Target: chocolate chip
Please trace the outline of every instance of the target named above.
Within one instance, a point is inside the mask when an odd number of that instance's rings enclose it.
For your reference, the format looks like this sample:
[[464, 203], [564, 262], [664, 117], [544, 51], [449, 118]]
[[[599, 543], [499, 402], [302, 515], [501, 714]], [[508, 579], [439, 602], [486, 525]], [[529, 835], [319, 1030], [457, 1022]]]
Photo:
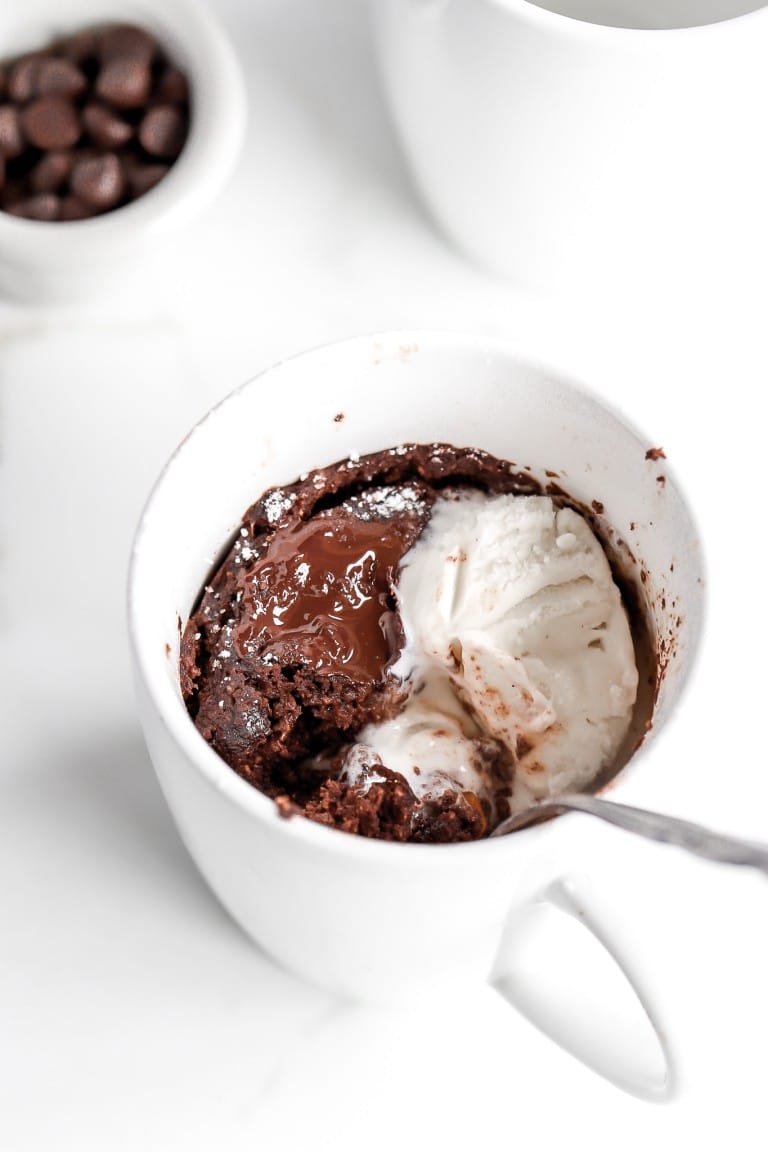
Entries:
[[32, 144], [41, 149], [63, 149], [73, 146], [78, 140], [81, 134], [81, 128], [76, 109], [70, 102], [61, 97], [41, 97], [25, 107], [21, 114], [21, 126], [26, 139]]
[[10, 69], [7, 82], [7, 93], [10, 99], [18, 103], [26, 103], [35, 95], [35, 86], [41, 61], [49, 58], [46, 53], [39, 52], [25, 55], [15, 62]]
[[175, 159], [182, 149], [186, 136], [186, 122], [179, 109], [172, 105], [167, 104], [156, 106], [148, 111], [141, 122], [139, 129], [139, 141], [146, 152], [155, 157], [167, 159]]
[[103, 104], [91, 103], [85, 106], [82, 113], [84, 126], [94, 144], [104, 149], [113, 149], [122, 147], [133, 137], [134, 127]]
[[59, 220], [64, 221], [74, 221], [86, 219], [93, 215], [93, 210], [73, 196], [68, 196], [62, 199], [60, 207]]
[[126, 183], [124, 173], [118, 157], [110, 152], [101, 156], [75, 160], [70, 180], [70, 187], [73, 194], [87, 205], [101, 211], [115, 206], [123, 196]]
[[186, 104], [189, 97], [187, 79], [178, 69], [169, 67], [161, 75], [158, 81], [154, 95], [156, 100], [161, 103], [180, 104]]
[[73, 156], [71, 152], [63, 151], [51, 151], [43, 155], [29, 176], [30, 186], [35, 193], [48, 193], [58, 191], [69, 177], [73, 163]]
[[135, 162], [126, 167], [126, 172], [132, 196], [137, 198], [154, 188], [170, 170], [170, 166], [166, 164], [143, 164], [139, 162]]
[[78, 67], [72, 62], [66, 59], [51, 57], [41, 60], [33, 81], [33, 96], [59, 96], [75, 98], [83, 94], [86, 87], [86, 78]]
[[151, 70], [146, 60], [136, 56], [121, 56], [107, 62], [102, 67], [96, 80], [96, 94], [103, 100], [117, 108], [132, 109], [141, 107], [148, 98], [151, 86]]
[[0, 191], [2, 191], [5, 181], [6, 167], [6, 163], [5, 158], [0, 151]]
[[124, 57], [133, 57], [150, 64], [157, 50], [157, 44], [153, 37], [143, 29], [133, 25], [125, 24], [112, 26], [104, 30], [99, 38], [98, 51], [102, 59], [107, 62]]
[[43, 96], [54, 95], [76, 98], [84, 92], [87, 82], [81, 70], [71, 60], [54, 57], [48, 53], [33, 53], [24, 57], [13, 66], [8, 83], [8, 95], [18, 103], [25, 103], [32, 99]]
[[11, 205], [6, 206], [5, 211], [13, 215], [37, 221], [52, 221], [58, 218], [60, 206], [59, 198], [53, 194], [41, 194], [17, 202]]
[[0, 154], [6, 158], [11, 159], [20, 155], [24, 148], [24, 142], [22, 134], [18, 110], [13, 104], [0, 105]]

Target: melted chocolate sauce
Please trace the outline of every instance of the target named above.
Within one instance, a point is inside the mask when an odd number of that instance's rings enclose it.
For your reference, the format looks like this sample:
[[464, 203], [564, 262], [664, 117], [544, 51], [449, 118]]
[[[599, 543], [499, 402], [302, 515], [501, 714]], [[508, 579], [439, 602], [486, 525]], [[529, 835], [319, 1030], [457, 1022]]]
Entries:
[[390, 521], [367, 521], [338, 508], [331, 513], [275, 534], [257, 563], [249, 569], [243, 587], [240, 620], [234, 630], [233, 641], [237, 655], [244, 658], [269, 654], [283, 665], [300, 663], [325, 673], [342, 672], [356, 679], [379, 680], [401, 645], [391, 593], [397, 568], [414, 535], [412, 518], [394, 518]]

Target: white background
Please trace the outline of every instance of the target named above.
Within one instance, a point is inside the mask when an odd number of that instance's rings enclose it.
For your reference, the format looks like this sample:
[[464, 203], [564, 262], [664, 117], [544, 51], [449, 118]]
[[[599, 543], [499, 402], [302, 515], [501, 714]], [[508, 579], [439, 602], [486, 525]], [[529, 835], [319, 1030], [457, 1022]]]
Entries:
[[[226, 195], [169, 253], [163, 276], [141, 284], [127, 304], [66, 315], [0, 310], [0, 1149], [242, 1149], [548, 1146], [562, 1140], [593, 1148], [762, 1146], [764, 1119], [768, 889], [764, 878], [691, 862], [672, 850], [637, 844], [628, 854], [624, 911], [648, 932], [672, 1017], [667, 1021], [680, 1061], [680, 1095], [669, 1105], [643, 1104], [605, 1083], [546, 1040], [491, 991], [455, 988], [449, 1000], [380, 1012], [339, 1003], [278, 971], [238, 930], [209, 894], [178, 840], [155, 781], [137, 724], [128, 667], [123, 615], [125, 568], [132, 532], [151, 483], [176, 442], [214, 401], [276, 359], [324, 341], [374, 329], [432, 327], [499, 335], [570, 370], [618, 402], [665, 452], [694, 504], [707, 550], [710, 618], [698, 674], [677, 718], [647, 761], [659, 806], [751, 837], [768, 839], [768, 769], [765, 754], [766, 621], [763, 398], [768, 367], [765, 272], [747, 243], [736, 280], [698, 273], [682, 299], [616, 290], [611, 303], [529, 299], [466, 263], [433, 228], [408, 179], [380, 93], [365, 7], [350, 0], [217, 0], [247, 76], [250, 127], [242, 163]], [[604, 832], [606, 873], [617, 833]]]

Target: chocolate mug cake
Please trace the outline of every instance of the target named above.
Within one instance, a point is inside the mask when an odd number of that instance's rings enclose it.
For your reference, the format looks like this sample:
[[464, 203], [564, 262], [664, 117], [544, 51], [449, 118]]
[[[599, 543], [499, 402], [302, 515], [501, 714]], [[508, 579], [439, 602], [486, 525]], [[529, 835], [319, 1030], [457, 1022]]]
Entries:
[[555, 484], [546, 493], [528, 472], [477, 449], [407, 444], [308, 473], [291, 485], [266, 491], [249, 509], [183, 630], [180, 665], [181, 689], [190, 714], [205, 739], [237, 773], [276, 801], [279, 810], [364, 836], [403, 841], [450, 842], [482, 838], [510, 812], [553, 792], [586, 787], [614, 760], [630, 728], [638, 687], [636, 643], [623, 599], [587, 511], [576, 507]]

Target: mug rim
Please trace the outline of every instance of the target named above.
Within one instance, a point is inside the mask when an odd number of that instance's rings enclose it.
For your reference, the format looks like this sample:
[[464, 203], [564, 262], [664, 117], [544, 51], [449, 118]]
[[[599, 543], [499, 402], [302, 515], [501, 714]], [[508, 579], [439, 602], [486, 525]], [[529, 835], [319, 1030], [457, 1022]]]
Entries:
[[[134, 667], [164, 728], [195, 771], [217, 792], [224, 795], [240, 809], [275, 829], [280, 828], [312, 849], [332, 854], [340, 853], [371, 861], [382, 860], [408, 868], [418, 860], [422, 868], [427, 859], [445, 866], [449, 854], [456, 865], [458, 849], [476, 855], [514, 851], [514, 845], [544, 835], [549, 823], [529, 826], [510, 836], [444, 844], [405, 843], [361, 836], [315, 822], [298, 813], [287, 818], [280, 815], [272, 799], [238, 775], [206, 741], [191, 720], [181, 697], [171, 693], [160, 645], [145, 635], [137, 593], [143, 561], [143, 545], [157, 500], [191, 440], [226, 406], [284, 365], [313, 357], [319, 353], [370, 345], [377, 341], [461, 348], [479, 354], [498, 356], [546, 374], [603, 409], [641, 442], [651, 442], [617, 406], [555, 364], [527, 353], [509, 340], [444, 330], [418, 329], [388, 329], [322, 343], [272, 363], [222, 397], [192, 427], [174, 449], [152, 487], [140, 515], [131, 550], [127, 581], [127, 624]], [[701, 618], [680, 683], [677, 707], [689, 688], [707, 624], [706, 572], [701, 533], [690, 503], [674, 471], [665, 460], [665, 472], [670, 483], [679, 494], [694, 530], [702, 561]], [[645, 739], [611, 783], [611, 792], [621, 785], [633, 771], [646, 746]]]
[[552, 23], [567, 26], [567, 30], [574, 33], [579, 29], [579, 34], [612, 36], [616, 37], [641, 35], [645, 37], [655, 37], [686, 34], [706, 34], [708, 30], [734, 26], [759, 17], [768, 9], [768, 2], [761, 0], [759, 7], [751, 10], [705, 23], [656, 28], [638, 28], [617, 24], [607, 24], [590, 21], [577, 16], [573, 16], [541, 7], [536, 0], [487, 0], [495, 7], [518, 12], [522, 16], [526, 13], [528, 19], [546, 26]]

